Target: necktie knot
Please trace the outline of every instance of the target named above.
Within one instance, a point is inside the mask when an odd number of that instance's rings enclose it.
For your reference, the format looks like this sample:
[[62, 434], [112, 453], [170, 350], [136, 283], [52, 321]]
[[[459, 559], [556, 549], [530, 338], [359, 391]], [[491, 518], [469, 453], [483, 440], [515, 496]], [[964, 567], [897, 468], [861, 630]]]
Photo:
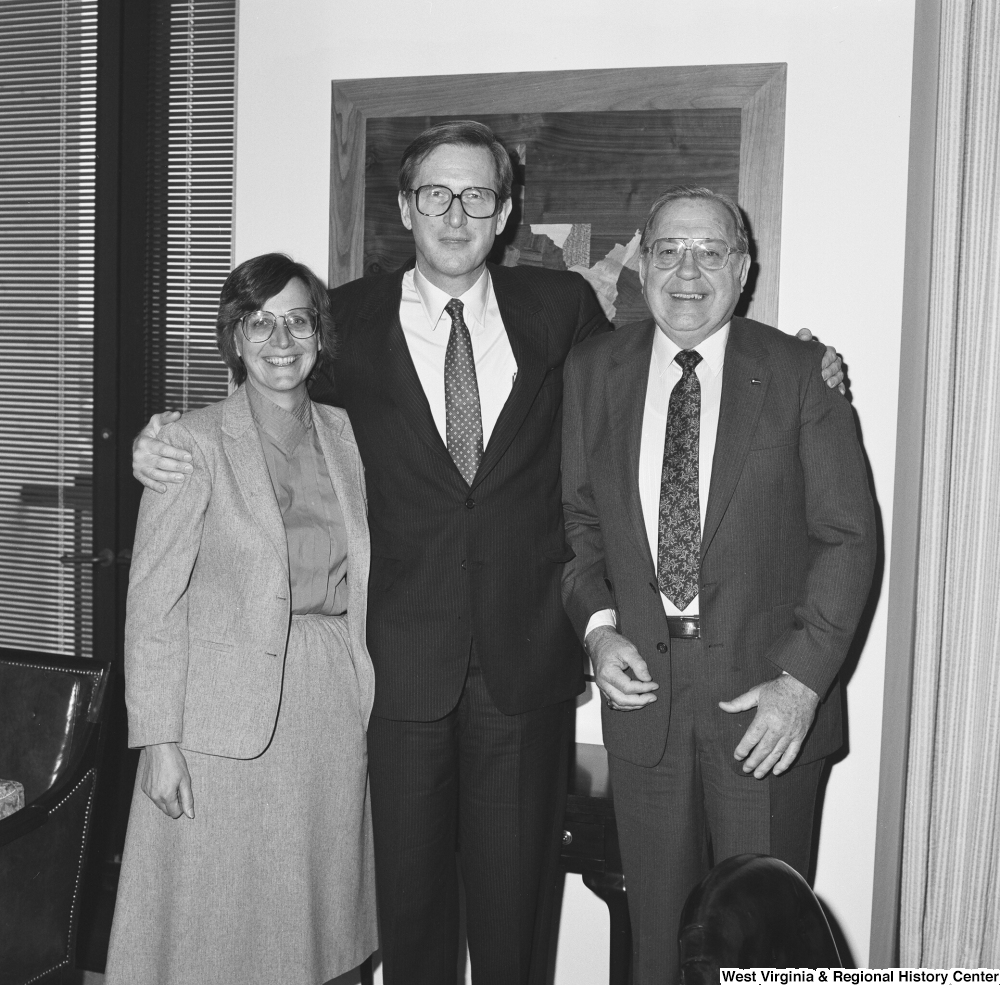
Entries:
[[456, 298], [452, 298], [446, 305], [444, 310], [448, 313], [452, 320], [453, 325], [463, 320], [463, 314], [464, 306], [462, 301]]
[[696, 366], [701, 362], [702, 358], [701, 354], [694, 350], [681, 350], [676, 354], [675, 359], [682, 368], [682, 376], [688, 376], [694, 372]]

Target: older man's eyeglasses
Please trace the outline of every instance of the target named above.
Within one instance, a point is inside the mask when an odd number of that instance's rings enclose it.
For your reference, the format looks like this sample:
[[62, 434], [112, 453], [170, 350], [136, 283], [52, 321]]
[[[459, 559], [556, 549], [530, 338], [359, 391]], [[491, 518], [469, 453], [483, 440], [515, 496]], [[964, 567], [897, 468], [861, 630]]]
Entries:
[[681, 265], [688, 251], [699, 268], [706, 270], [719, 270], [726, 266], [730, 254], [739, 254], [744, 251], [731, 248], [726, 242], [720, 240], [681, 238], [665, 238], [656, 240], [650, 245], [644, 248], [643, 252], [657, 269], [669, 270]]
[[493, 189], [484, 187], [469, 187], [455, 193], [446, 186], [436, 185], [425, 185], [409, 191], [415, 195], [416, 208], [423, 215], [434, 217], [446, 214], [450, 208], [454, 199], [458, 199], [466, 215], [472, 218], [488, 218], [496, 214], [500, 206], [499, 196]]
[[318, 326], [318, 312], [312, 308], [292, 308], [283, 315], [276, 315], [270, 311], [260, 310], [249, 313], [241, 319], [242, 332], [247, 340], [254, 343], [262, 343], [267, 341], [275, 330], [278, 318], [282, 319], [289, 334], [293, 337], [299, 339], [309, 338], [316, 334]]

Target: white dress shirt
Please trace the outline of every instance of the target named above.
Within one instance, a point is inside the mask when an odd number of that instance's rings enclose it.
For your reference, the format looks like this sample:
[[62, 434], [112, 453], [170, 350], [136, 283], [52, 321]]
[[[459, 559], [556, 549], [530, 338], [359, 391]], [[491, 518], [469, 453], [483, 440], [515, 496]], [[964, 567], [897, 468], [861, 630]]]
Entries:
[[[446, 352], [451, 330], [451, 317], [444, 309], [452, 297], [433, 284], [415, 267], [404, 274], [399, 313], [403, 334], [442, 441], [447, 444], [446, 413], [444, 372]], [[483, 445], [485, 449], [504, 405], [511, 392], [517, 371], [517, 365], [497, 304], [489, 271], [485, 269], [476, 283], [458, 299], [463, 302], [463, 317], [470, 332], [482, 415]]]
[[[681, 366], [674, 358], [680, 349], [663, 331], [655, 329], [644, 407], [638, 470], [638, 485], [646, 534], [654, 564], [658, 564], [658, 518], [664, 447], [669, 400], [672, 391], [682, 374]], [[728, 323], [694, 348], [703, 358], [695, 369], [700, 386], [699, 481], [700, 524], [703, 532], [712, 471], [721, 402], [724, 358], [730, 327]], [[661, 593], [661, 601], [666, 615], [697, 615], [699, 611], [697, 595], [682, 612]], [[600, 625], [616, 625], [615, 610], [607, 609], [595, 613], [588, 623], [586, 632]]]

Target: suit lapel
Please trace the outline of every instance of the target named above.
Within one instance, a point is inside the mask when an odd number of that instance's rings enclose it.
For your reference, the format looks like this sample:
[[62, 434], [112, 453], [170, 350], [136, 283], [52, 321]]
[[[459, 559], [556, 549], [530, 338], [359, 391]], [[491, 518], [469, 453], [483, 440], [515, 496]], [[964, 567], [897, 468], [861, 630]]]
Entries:
[[363, 334], [368, 348], [368, 357], [375, 370], [369, 378], [380, 382], [386, 394], [400, 410], [403, 417], [420, 439], [436, 452], [451, 462], [450, 456], [435, 423], [430, 407], [409, 351], [399, 317], [399, 311], [403, 276], [408, 268], [404, 266], [388, 280], [386, 290], [379, 293], [360, 317], [366, 324]]
[[632, 336], [617, 354], [608, 373], [605, 390], [609, 416], [611, 466], [615, 471], [618, 487], [624, 490], [624, 507], [636, 548], [647, 561], [651, 572], [655, 572], [655, 564], [651, 554], [644, 521], [639, 490], [639, 461], [644, 411], [655, 325], [650, 318]]
[[348, 551], [348, 627], [353, 643], [350, 654], [358, 680], [366, 724], [372, 707], [374, 692], [374, 672], [366, 647], [367, 594], [370, 566], [370, 547], [362, 465], [358, 448], [352, 436], [346, 435], [344, 421], [335, 410], [314, 403], [312, 408], [314, 425], [325, 462], [345, 523]]
[[[343, 423], [326, 409], [313, 404], [314, 424], [330, 478], [344, 517], [352, 568], [357, 572], [368, 567], [368, 534], [364, 503], [361, 494], [359, 466], [360, 460], [356, 444], [343, 437]], [[354, 581], [363, 586], [367, 584], [366, 578]]]
[[547, 332], [540, 308], [532, 295], [516, 289], [508, 282], [509, 275], [505, 268], [491, 266], [490, 270], [495, 294], [503, 323], [517, 366], [516, 380], [498, 418], [473, 483], [473, 488], [496, 466], [521, 426], [536, 397], [547, 370]]
[[227, 401], [223, 425], [223, 445], [226, 456], [248, 509], [275, 552], [284, 570], [288, 570], [287, 545], [283, 523], [271, 483], [256, 427], [253, 420], [245, 390], [241, 387]]
[[720, 525], [744, 466], [751, 439], [764, 404], [771, 377], [765, 350], [742, 331], [741, 319], [733, 318], [726, 348], [719, 420], [701, 552], [704, 557]]

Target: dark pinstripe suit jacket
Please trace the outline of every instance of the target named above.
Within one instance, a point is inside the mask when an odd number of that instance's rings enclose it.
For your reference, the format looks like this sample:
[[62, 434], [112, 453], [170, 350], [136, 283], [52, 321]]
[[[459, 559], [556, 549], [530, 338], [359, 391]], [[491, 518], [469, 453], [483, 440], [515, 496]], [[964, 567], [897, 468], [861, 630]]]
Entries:
[[403, 270], [358, 280], [330, 292], [341, 345], [331, 375], [318, 377], [311, 390], [314, 399], [342, 406], [348, 411], [366, 471], [372, 548], [367, 641], [376, 672], [375, 715], [386, 718], [430, 721], [447, 714], [456, 704], [464, 682], [472, 638], [493, 700], [504, 713], [519, 713], [573, 697], [583, 688], [580, 647], [560, 601], [561, 565], [569, 556], [564, 534], [559, 473], [563, 362], [572, 345], [609, 325], [590, 287], [576, 274], [526, 267], [490, 267], [494, 291], [518, 367], [516, 383], [500, 415], [471, 488], [458, 472], [436, 427], [401, 330], [399, 311]]
[[[820, 379], [821, 350], [756, 322], [734, 317], [726, 350], [720, 416], [703, 536], [699, 587], [703, 655], [720, 689], [718, 700], [733, 698], [784, 669], [824, 698], [799, 760], [804, 763], [829, 754], [841, 745], [841, 702], [837, 677], [869, 591], [876, 550], [873, 508], [863, 459], [849, 403]], [[567, 610], [580, 635], [594, 611], [616, 607], [622, 633], [635, 644], [660, 687], [657, 701], [635, 713], [603, 711], [604, 742], [614, 755], [640, 765], [654, 765], [663, 754], [670, 712], [669, 640], [641, 510], [637, 474], [644, 403], [655, 323], [650, 319], [577, 347], [567, 361], [563, 469], [568, 541], [576, 556], [565, 568], [563, 592]], [[730, 715], [718, 710], [718, 736], [732, 751], [755, 713]]]

